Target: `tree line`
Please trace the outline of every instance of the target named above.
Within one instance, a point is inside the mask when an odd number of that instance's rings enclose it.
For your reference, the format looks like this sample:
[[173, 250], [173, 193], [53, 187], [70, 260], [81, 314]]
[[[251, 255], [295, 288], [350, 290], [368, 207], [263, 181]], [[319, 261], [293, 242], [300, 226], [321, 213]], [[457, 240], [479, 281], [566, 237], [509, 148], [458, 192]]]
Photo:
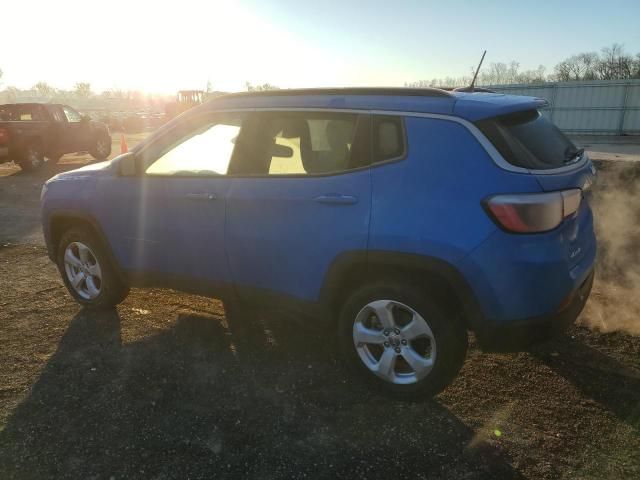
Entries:
[[[513, 61], [508, 63], [496, 62], [482, 68], [476, 81], [476, 85], [497, 85], [554, 82], [600, 80], [640, 79], [640, 53], [633, 55], [626, 52], [623, 45], [615, 43], [611, 46], [602, 48], [600, 52], [585, 52], [570, 56], [556, 64], [552, 72], [547, 73], [545, 66], [541, 65], [534, 69], [521, 71], [519, 62]], [[412, 82], [405, 82], [405, 86], [416, 87], [455, 87], [466, 86], [470, 84], [476, 67], [471, 67], [470, 75], [455, 77], [434, 78], [430, 80], [420, 80]]]

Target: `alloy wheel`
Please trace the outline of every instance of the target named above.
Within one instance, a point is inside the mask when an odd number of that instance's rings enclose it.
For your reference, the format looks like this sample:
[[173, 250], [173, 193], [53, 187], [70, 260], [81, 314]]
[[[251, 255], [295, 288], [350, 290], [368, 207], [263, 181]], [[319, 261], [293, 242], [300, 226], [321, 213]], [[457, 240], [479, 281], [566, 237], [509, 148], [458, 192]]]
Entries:
[[98, 297], [102, 289], [102, 271], [98, 261], [95, 255], [89, 247], [80, 242], [71, 242], [65, 250], [64, 261], [65, 273], [70, 284], [76, 293], [85, 300], [92, 300]]
[[393, 300], [377, 300], [369, 303], [356, 315], [353, 328], [353, 342], [360, 359], [370, 371], [385, 381], [395, 384], [410, 384], [418, 382], [427, 376], [433, 368], [436, 358], [436, 341], [430, 326], [418, 312], [409, 306]]

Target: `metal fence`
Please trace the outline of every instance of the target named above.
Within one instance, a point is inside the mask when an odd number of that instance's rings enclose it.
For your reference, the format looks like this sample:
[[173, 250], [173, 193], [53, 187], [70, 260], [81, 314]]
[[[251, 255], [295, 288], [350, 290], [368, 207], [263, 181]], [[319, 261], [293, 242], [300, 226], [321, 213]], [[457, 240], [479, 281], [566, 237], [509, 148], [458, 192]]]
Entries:
[[531, 84], [503, 85], [489, 87], [496, 91], [509, 94], [535, 96], [547, 99], [551, 105], [543, 113], [565, 133], [591, 135], [640, 135], [640, 80], [599, 80], [595, 81]]

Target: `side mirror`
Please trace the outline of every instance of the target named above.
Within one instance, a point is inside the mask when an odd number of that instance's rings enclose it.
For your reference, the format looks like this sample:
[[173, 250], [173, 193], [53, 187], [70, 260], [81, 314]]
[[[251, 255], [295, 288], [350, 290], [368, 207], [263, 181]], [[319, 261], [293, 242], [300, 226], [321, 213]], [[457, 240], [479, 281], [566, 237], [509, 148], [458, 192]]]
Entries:
[[133, 152], [129, 152], [119, 156], [114, 159], [114, 163], [116, 163], [116, 167], [117, 171], [120, 176], [137, 176], [137, 166], [136, 157]]
[[91, 120], [90, 116], [83, 114], [79, 117], [81, 118], [81, 122], [87, 123], [91, 121]]
[[271, 157], [278, 157], [289, 158], [293, 157], [294, 152], [292, 148], [287, 146], [278, 144], [274, 144], [271, 149]]

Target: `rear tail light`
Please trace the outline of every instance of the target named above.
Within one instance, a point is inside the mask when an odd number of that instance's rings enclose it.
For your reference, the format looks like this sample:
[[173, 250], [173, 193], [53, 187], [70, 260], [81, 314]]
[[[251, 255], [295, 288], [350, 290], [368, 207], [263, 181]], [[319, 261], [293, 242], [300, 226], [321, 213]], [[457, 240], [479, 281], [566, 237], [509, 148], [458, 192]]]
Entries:
[[549, 231], [557, 227], [564, 219], [573, 215], [578, 211], [582, 198], [582, 193], [580, 189], [572, 189], [558, 192], [527, 194], [518, 194], [498, 195], [487, 198], [483, 203], [484, 207], [495, 222], [506, 231], [517, 233], [537, 233]]
[[4, 128], [0, 128], [0, 145], [4, 145], [8, 143], [9, 139], [9, 134], [8, 130]]

